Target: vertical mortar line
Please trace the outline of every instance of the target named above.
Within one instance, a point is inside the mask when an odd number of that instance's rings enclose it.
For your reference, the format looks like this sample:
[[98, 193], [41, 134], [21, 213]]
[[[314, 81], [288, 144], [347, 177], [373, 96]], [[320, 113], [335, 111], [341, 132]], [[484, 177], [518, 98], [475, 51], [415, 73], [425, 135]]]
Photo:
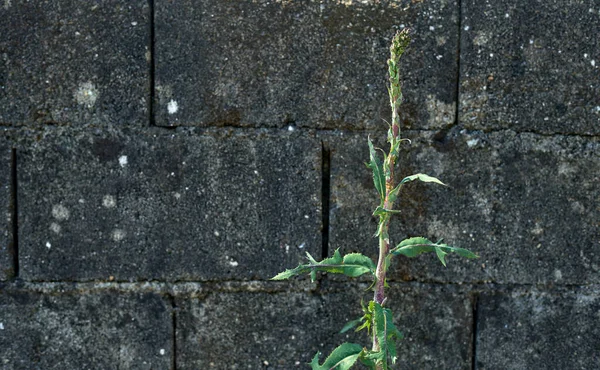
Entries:
[[19, 244], [18, 221], [18, 204], [17, 169], [17, 153], [15, 148], [11, 148], [11, 177], [10, 192], [11, 202], [10, 200], [11, 208], [11, 218], [12, 240], [9, 244], [9, 250], [12, 256], [13, 270], [14, 278], [18, 278], [19, 274], [19, 259], [18, 248]]
[[462, 27], [462, 0], [457, 0], [458, 13], [458, 17], [457, 46], [456, 44], [457, 54], [456, 60], [457, 64], [456, 77], [455, 94], [456, 100], [455, 109], [454, 126], [458, 126], [459, 122], [460, 98], [459, 92], [460, 94], [461, 58], [461, 49]]
[[322, 260], [328, 257], [329, 242], [330, 214], [331, 179], [330, 167], [331, 161], [331, 151], [325, 141], [322, 141], [322, 156], [321, 169], [322, 187], [321, 191], [322, 225]]
[[479, 308], [479, 295], [478, 293], [474, 295], [473, 307], [472, 320], [472, 350], [471, 369], [476, 370], [477, 366], [477, 340], [478, 334]]
[[149, 120], [150, 126], [155, 126], [155, 40], [155, 0], [149, 0], [149, 5], [150, 41], [150, 45], [149, 78], [149, 102], [148, 106], [149, 116]]
[[175, 297], [169, 293], [168, 298], [170, 302], [172, 310], [171, 313], [173, 333], [172, 334], [172, 346], [171, 350], [172, 354], [171, 363], [171, 370], [177, 370], [177, 314], [178, 306], [177, 308]]

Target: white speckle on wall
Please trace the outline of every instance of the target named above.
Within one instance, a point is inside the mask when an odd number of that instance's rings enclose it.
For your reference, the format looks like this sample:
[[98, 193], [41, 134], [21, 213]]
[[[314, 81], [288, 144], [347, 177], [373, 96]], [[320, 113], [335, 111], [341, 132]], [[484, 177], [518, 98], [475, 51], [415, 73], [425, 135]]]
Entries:
[[62, 205], [58, 204], [60, 205], [54, 205], [52, 209], [52, 216], [56, 219], [60, 221], [63, 220], [68, 220], [70, 216], [70, 213], [68, 209]]
[[467, 145], [470, 149], [471, 148], [478, 144], [479, 143], [479, 139], [475, 138], [472, 139], [468, 140], [467, 141]]
[[58, 224], [53, 222], [50, 226], [50, 230], [57, 234], [59, 234], [61, 231], [61, 226]]
[[50, 242], [46, 242], [45, 246], [49, 249], [51, 248], [51, 243]]
[[165, 349], [160, 349], [159, 353], [161, 354], [159, 355], [165, 355], [166, 352]]
[[128, 163], [128, 157], [125, 155], [123, 155], [119, 157], [119, 162], [120, 166], [124, 168]]
[[229, 266], [230, 264], [232, 267], [236, 267], [240, 264], [238, 262], [234, 260], [230, 260], [229, 262]]
[[556, 281], [561, 280], [562, 278], [562, 272], [558, 269], [554, 271], [554, 277]]
[[106, 195], [103, 197], [102, 204], [105, 208], [112, 208], [116, 207], [117, 202], [115, 197], [112, 195]]
[[215, 230], [214, 233], [215, 236], [219, 237], [220, 235], [220, 233], [219, 232]]
[[4, 326], [3, 323], [0, 322], [0, 330], [4, 330]]
[[178, 109], [179, 109], [178, 104], [175, 100], [170, 100], [167, 105], [167, 109], [169, 114], [173, 114], [177, 113]]
[[93, 83], [89, 82], [85, 82], [80, 84], [76, 91], [74, 93], [74, 97], [77, 103], [85, 106], [89, 108], [93, 107], [99, 95], [99, 92]]
[[126, 236], [126, 232], [124, 230], [120, 229], [114, 229], [111, 234], [111, 239], [112, 237], [113, 241], [119, 242], [123, 240]]

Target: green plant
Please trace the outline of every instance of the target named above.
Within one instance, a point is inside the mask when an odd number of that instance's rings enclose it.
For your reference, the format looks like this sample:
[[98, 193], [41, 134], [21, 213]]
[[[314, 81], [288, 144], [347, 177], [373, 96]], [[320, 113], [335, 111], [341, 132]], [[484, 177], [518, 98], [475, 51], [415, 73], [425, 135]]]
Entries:
[[307, 252], [308, 263], [285, 271], [272, 278], [274, 280], [283, 280], [300, 274], [309, 273], [313, 282], [316, 278], [316, 271], [343, 274], [354, 278], [369, 273], [373, 278], [374, 298], [366, 305], [362, 304], [363, 316], [344, 325], [342, 333], [357, 326], [356, 331], [366, 329], [373, 339], [370, 350], [358, 344], [344, 343], [339, 346], [328, 356], [323, 364], [319, 364], [320, 353], [316, 354], [310, 364], [313, 370], [347, 370], [359, 362], [372, 369], [382, 370], [389, 369], [388, 361], [395, 363], [397, 356], [396, 344], [402, 337], [402, 333], [394, 326], [391, 309], [385, 307], [386, 299], [385, 291], [387, 287], [386, 274], [393, 256], [398, 255], [413, 257], [426, 252], [434, 252], [445, 267], [445, 255], [452, 252], [468, 258], [477, 258], [475, 254], [465, 249], [452, 247], [439, 241], [435, 243], [423, 237], [414, 237], [404, 240], [391, 249], [388, 228], [392, 216], [400, 211], [394, 209], [394, 205], [404, 185], [415, 180], [428, 183], [444, 184], [436, 178], [421, 173], [405, 177], [396, 186], [394, 173], [401, 143], [409, 141], [400, 137], [399, 108], [402, 101], [402, 95], [398, 62], [410, 43], [409, 31], [405, 29], [394, 36], [390, 49], [391, 55], [388, 64], [390, 86], [388, 86], [392, 117], [387, 137], [390, 147], [388, 154], [382, 150], [383, 160], [378, 155], [377, 151], [369, 137], [368, 142], [370, 159], [366, 166], [373, 171], [373, 180], [380, 202], [373, 214], [380, 218], [375, 236], [379, 239], [379, 256], [377, 265], [368, 257], [358, 253], [347, 254], [343, 257], [337, 249], [333, 256], [318, 262]]

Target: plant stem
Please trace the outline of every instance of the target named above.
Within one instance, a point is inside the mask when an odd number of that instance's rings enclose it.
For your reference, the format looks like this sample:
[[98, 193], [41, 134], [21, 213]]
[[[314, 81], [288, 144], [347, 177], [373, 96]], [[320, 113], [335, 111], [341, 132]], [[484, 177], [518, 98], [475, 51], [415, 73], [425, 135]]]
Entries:
[[[383, 208], [387, 210], [393, 210], [394, 200], [389, 195], [395, 187], [394, 170], [398, 156], [398, 151], [400, 140], [399, 108], [402, 101], [402, 96], [399, 70], [398, 66], [400, 58], [408, 46], [410, 40], [408, 28], [396, 34], [392, 41], [388, 63], [389, 79], [390, 85], [388, 89], [392, 114], [392, 123], [388, 133], [388, 141], [390, 145], [390, 151], [385, 159], [383, 167], [385, 175], [385, 196], [383, 204]], [[391, 217], [391, 212], [380, 216], [378, 233], [379, 237], [379, 255], [376, 273], [376, 282], [374, 292], [374, 302], [383, 305], [386, 299], [385, 293], [386, 277], [386, 261], [390, 250], [389, 231], [389, 225]], [[373, 330], [373, 344], [372, 349], [374, 353], [380, 351], [380, 346], [377, 339], [376, 330]], [[379, 370], [383, 369], [383, 363], [376, 363], [376, 369]]]

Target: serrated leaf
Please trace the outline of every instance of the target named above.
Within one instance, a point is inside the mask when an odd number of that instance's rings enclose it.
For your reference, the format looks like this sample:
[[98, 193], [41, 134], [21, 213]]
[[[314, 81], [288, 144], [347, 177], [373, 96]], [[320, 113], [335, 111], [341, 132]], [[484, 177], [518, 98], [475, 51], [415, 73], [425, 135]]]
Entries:
[[369, 269], [369, 271], [375, 272], [376, 266], [372, 259], [359, 253], [352, 253], [346, 254], [343, 258], [343, 263], [349, 265], [358, 265], [363, 266]]
[[380, 350], [376, 352], [371, 351], [365, 356], [381, 364], [383, 369], [387, 369], [387, 360], [388, 356], [394, 364], [397, 359], [396, 341], [402, 339], [403, 335], [396, 327], [393, 322], [393, 316], [392, 312], [389, 308], [385, 308], [377, 303], [373, 302], [368, 306], [372, 309], [374, 330]]
[[344, 343], [339, 346], [330, 354], [322, 365], [319, 365], [320, 352], [315, 355], [310, 363], [312, 370], [349, 370], [356, 362], [364, 348], [358, 344], [348, 343]]
[[438, 179], [434, 177], [424, 174], [418, 173], [420, 174], [417, 174], [406, 177], [401, 181], [399, 185], [405, 184], [405, 183], [417, 180], [424, 182], [431, 182], [446, 186], [446, 184], [445, 184]]
[[408, 257], [415, 257], [420, 254], [430, 252], [435, 252], [437, 256], [445, 267], [446, 263], [444, 258], [446, 254], [452, 252], [467, 258], [479, 258], [476, 254], [466, 249], [462, 248], [452, 247], [446, 244], [440, 244], [431, 242], [430, 240], [423, 237], [415, 237], [404, 240], [389, 252], [392, 254], [397, 255], [404, 255]]
[[370, 160], [366, 167], [371, 169], [373, 173], [373, 177], [374, 185], [380, 197], [382, 205], [385, 198], [385, 177], [383, 171], [383, 167], [382, 162], [379, 158], [371, 140], [369, 137], [368, 142], [370, 156]]
[[371, 259], [358, 253], [352, 253], [342, 257], [338, 249], [336, 249], [333, 256], [318, 262], [307, 252], [308, 264], [301, 264], [293, 269], [288, 269], [274, 276], [271, 280], [283, 280], [306, 273], [310, 273], [311, 279], [314, 283], [317, 271], [341, 274], [351, 277], [357, 277], [367, 273], [375, 274], [375, 265]]

